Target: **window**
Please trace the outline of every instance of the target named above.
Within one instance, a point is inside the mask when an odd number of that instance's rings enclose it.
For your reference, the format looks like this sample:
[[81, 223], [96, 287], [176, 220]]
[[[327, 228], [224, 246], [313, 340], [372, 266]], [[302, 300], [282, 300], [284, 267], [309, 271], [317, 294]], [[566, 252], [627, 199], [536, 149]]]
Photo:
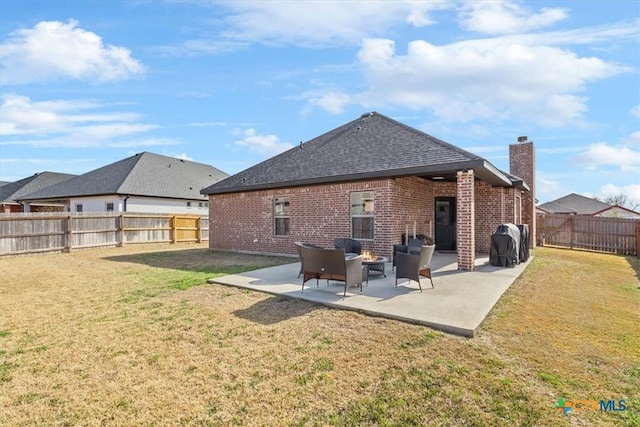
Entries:
[[285, 236], [289, 235], [289, 224], [290, 220], [289, 213], [289, 197], [279, 197], [274, 199], [274, 235], [279, 236]]
[[203, 202], [199, 202], [198, 205], [199, 209], [202, 209], [203, 207]]
[[186, 204], [187, 209], [190, 209], [191, 207], [191, 201], [187, 201]]
[[107, 203], [106, 204], [106, 211], [110, 212], [114, 211], [114, 204], [113, 202], [109, 202]]
[[516, 195], [515, 200], [515, 223], [517, 224], [521, 224], [522, 222], [522, 214], [521, 216], [522, 208], [522, 204], [521, 197]]
[[81, 204], [76, 204], [75, 207], [76, 212], [83, 212], [83, 205]]
[[350, 198], [351, 232], [351, 238], [358, 239], [374, 240], [374, 192], [355, 192], [350, 194]]

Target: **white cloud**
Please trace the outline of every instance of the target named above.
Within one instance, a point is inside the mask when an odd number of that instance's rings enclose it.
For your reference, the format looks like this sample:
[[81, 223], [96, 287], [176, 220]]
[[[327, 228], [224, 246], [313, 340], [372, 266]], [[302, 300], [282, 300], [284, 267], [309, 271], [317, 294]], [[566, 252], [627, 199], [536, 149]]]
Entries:
[[285, 151], [293, 147], [292, 144], [280, 141], [278, 137], [274, 135], [258, 135], [252, 127], [242, 132], [243, 139], [235, 142], [235, 144], [247, 148], [252, 151], [264, 156], [270, 157]]
[[526, 32], [535, 29], [546, 27], [567, 18], [567, 10], [560, 8], [543, 8], [537, 13], [523, 7], [516, 2], [507, 0], [497, 1], [475, 1], [466, 1], [460, 11], [460, 23], [462, 27], [472, 31], [488, 34], [508, 34]]
[[578, 155], [573, 158], [574, 162], [588, 169], [592, 170], [608, 166], [618, 168], [623, 172], [640, 172], [640, 151], [636, 151], [629, 147], [625, 146], [613, 146], [603, 141], [598, 143], [590, 144], [586, 151]]
[[173, 157], [184, 160], [193, 161], [193, 158], [192, 158], [185, 153], [182, 153], [178, 154], [173, 156]]
[[588, 98], [579, 95], [589, 83], [626, 72], [627, 68], [592, 57], [580, 57], [573, 52], [550, 46], [514, 44], [498, 38], [491, 42], [487, 40], [462, 42], [439, 46], [420, 40], [410, 42], [404, 55], [396, 53], [394, 41], [386, 39], [365, 39], [358, 54], [358, 59], [369, 86], [368, 92], [356, 94], [342, 94], [339, 98], [328, 96], [326, 100], [339, 99], [341, 103], [318, 102], [326, 99], [321, 96], [312, 97], [311, 103], [331, 111], [340, 111], [348, 101], [361, 103], [364, 107], [391, 105], [420, 109], [432, 109], [440, 121], [469, 122], [479, 119], [498, 121], [514, 119], [545, 126], [561, 126], [580, 123], [587, 108]]
[[564, 196], [567, 193], [566, 184], [553, 177], [543, 173], [539, 172], [536, 177], [536, 185], [535, 189], [536, 193], [536, 198], [542, 203]]
[[227, 126], [227, 122], [217, 121], [212, 121], [210, 122], [196, 122], [188, 123], [187, 126], [194, 127], [222, 127]]
[[330, 91], [318, 97], [309, 99], [306, 111], [310, 111], [315, 105], [331, 113], [336, 114], [343, 112], [345, 106], [351, 102], [351, 97], [345, 93]]
[[0, 46], [0, 60], [3, 84], [22, 84], [60, 79], [67, 79], [109, 81], [127, 79], [144, 73], [144, 65], [131, 57], [130, 49], [111, 45], [105, 45], [97, 34], [77, 27], [78, 21], [71, 20], [66, 23], [55, 21], [42, 21], [30, 29], [23, 29], [13, 32], [8, 40]]
[[[4, 137], [3, 144], [50, 147], [74, 147], [164, 145], [178, 143], [173, 140], [148, 138], [144, 139], [132, 139], [133, 136], [158, 128], [157, 125], [139, 123], [139, 114], [119, 111], [111, 112], [93, 112], [108, 107], [92, 101], [72, 100], [35, 101], [28, 97], [10, 93], [4, 96], [0, 105], [0, 135]], [[31, 139], [24, 139], [30, 135]]]
[[630, 114], [636, 117], [640, 118], [640, 104], [639, 104], [635, 106], [630, 110]]
[[628, 201], [636, 201], [640, 202], [640, 183], [635, 183], [628, 185], [624, 186], [620, 186], [612, 184], [608, 184], [604, 185], [600, 188], [600, 195], [603, 197], [612, 196], [616, 196], [622, 194], [627, 196]]
[[452, 7], [452, 3], [445, 1], [374, 1], [293, 1], [284, 3], [271, 1], [232, 1], [219, 2], [232, 11], [225, 21], [229, 28], [222, 33], [223, 39], [279, 45], [298, 45], [308, 47], [322, 47], [334, 45], [352, 45], [373, 34], [382, 34], [398, 23], [403, 21], [417, 27], [429, 25], [434, 22], [430, 14], [434, 10]]
[[636, 131], [627, 137], [627, 138], [623, 139], [623, 144], [629, 147], [636, 147], [640, 148], [640, 131]]

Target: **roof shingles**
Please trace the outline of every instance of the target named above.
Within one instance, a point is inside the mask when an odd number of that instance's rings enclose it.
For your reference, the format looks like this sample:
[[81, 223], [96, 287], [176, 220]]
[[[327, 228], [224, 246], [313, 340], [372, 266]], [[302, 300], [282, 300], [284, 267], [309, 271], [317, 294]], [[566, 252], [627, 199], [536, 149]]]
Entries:
[[[456, 167], [463, 165], [484, 168], [488, 163], [483, 158], [373, 111], [363, 116], [287, 151], [264, 161], [203, 190], [204, 194], [226, 193], [267, 188], [352, 180], [370, 177], [388, 177], [439, 171], [455, 171]], [[510, 182], [507, 176], [503, 175], [497, 179]]]
[[25, 195], [24, 200], [64, 198], [112, 194], [184, 199], [204, 199], [200, 192], [203, 188], [229, 176], [213, 166], [147, 152], [143, 152], [92, 171], [56, 185]]
[[514, 185], [511, 179], [481, 157], [378, 113], [365, 113], [361, 117], [234, 175], [203, 190], [204, 194], [230, 193], [249, 190], [344, 181], [371, 178], [435, 174], [442, 172], [454, 173], [463, 168], [477, 168], [484, 178], [491, 178], [496, 185]]

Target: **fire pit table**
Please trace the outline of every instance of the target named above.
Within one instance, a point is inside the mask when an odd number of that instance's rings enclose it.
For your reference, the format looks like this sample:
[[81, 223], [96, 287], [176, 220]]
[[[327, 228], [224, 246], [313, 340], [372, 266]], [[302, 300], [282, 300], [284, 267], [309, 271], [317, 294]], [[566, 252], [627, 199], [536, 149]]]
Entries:
[[381, 275], [386, 278], [385, 269], [385, 265], [388, 261], [388, 258], [380, 256], [369, 258], [363, 257], [362, 264], [367, 266], [368, 275]]

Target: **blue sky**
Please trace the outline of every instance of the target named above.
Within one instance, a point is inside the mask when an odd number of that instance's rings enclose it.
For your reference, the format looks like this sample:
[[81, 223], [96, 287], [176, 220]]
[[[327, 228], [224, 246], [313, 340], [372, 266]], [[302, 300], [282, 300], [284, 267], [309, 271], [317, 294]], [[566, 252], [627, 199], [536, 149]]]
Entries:
[[541, 203], [573, 192], [595, 197], [621, 193], [640, 201], [640, 2], [635, 0], [601, 1], [285, 1], [129, 0], [1, 1], [0, 13], [0, 181], [13, 181], [43, 171], [81, 174], [145, 150], [209, 164], [232, 174], [374, 110], [487, 158], [498, 167], [508, 171], [508, 145], [524, 134], [535, 142], [537, 151], [537, 198]]

